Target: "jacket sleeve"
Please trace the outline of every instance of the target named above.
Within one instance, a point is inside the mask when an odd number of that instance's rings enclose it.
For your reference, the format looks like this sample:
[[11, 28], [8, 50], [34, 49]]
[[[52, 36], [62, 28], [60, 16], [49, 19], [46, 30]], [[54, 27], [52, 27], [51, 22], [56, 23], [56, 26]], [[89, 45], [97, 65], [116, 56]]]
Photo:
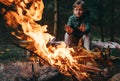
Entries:
[[73, 27], [72, 21], [72, 17], [70, 16], [68, 20], [67, 25], [70, 25], [68, 26]]

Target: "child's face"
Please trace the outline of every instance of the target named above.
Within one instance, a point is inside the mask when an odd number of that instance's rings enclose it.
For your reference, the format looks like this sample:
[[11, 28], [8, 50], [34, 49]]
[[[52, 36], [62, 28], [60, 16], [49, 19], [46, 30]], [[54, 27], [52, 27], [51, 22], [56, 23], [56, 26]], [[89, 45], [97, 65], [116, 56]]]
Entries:
[[73, 13], [77, 16], [75, 17], [79, 17], [83, 14], [83, 10], [80, 5], [78, 5], [73, 9]]

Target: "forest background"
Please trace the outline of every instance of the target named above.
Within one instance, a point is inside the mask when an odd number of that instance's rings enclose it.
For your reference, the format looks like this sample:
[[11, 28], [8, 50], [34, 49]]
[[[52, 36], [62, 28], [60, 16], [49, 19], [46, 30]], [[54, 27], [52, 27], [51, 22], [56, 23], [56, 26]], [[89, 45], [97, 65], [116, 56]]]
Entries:
[[[84, 0], [87, 5], [88, 8], [90, 12], [90, 21], [92, 30], [91, 32], [92, 36], [92, 40], [112, 41], [116, 41], [119, 42], [120, 40], [120, 31], [119, 33], [120, 27], [119, 28], [120, 24], [120, 5], [119, 7], [120, 0]], [[75, 0], [43, 0], [45, 6], [42, 20], [37, 22], [39, 24], [44, 25], [48, 25], [48, 33], [52, 34], [53, 35], [58, 39], [56, 40], [63, 40], [64, 38], [65, 31], [64, 30], [64, 26], [67, 22], [68, 18], [72, 13], [72, 6]], [[8, 35], [9, 31], [6, 27], [5, 25], [5, 21], [4, 21], [2, 16], [0, 13], [0, 43], [4, 43], [6, 41], [10, 41], [7, 39], [11, 37]], [[0, 10], [2, 7], [0, 3], [0, 5]]]
[[[84, 0], [87, 5], [88, 8], [90, 12], [90, 21], [92, 30], [91, 32], [93, 41], [94, 40], [111, 41], [119, 41], [120, 39], [120, 31], [119, 33], [120, 27], [119, 28], [120, 24], [120, 7], [119, 5], [120, 1], [118, 0], [91, 0], [93, 1], [89, 0]], [[64, 35], [65, 31], [64, 30], [64, 26], [67, 22], [68, 18], [72, 13], [72, 6], [75, 0], [44, 0], [45, 6], [45, 10], [43, 16], [43, 21], [41, 21], [45, 24], [48, 24], [48, 29], [51, 34], [55, 34], [53, 29], [55, 28], [54, 24], [55, 24], [55, 19], [56, 21], [55, 17], [56, 12], [57, 10], [58, 14], [58, 20], [56, 22], [57, 22], [57, 34], [56, 36], [59, 40], [64, 39]], [[56, 7], [55, 4], [57, 4], [57, 8], [59, 8], [56, 10], [55, 7]], [[55, 2], [56, 1], [58, 2]]]

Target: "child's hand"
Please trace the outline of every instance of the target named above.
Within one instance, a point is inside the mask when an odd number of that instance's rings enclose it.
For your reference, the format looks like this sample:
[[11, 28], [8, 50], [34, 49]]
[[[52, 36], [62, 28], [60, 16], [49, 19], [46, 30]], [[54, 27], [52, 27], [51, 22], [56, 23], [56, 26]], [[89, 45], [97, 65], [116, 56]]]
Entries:
[[65, 24], [65, 31], [69, 34], [70, 34], [74, 31], [73, 30], [70, 26]]
[[86, 25], [85, 24], [81, 24], [80, 27], [78, 27], [79, 30], [83, 32], [87, 31], [86, 30]]

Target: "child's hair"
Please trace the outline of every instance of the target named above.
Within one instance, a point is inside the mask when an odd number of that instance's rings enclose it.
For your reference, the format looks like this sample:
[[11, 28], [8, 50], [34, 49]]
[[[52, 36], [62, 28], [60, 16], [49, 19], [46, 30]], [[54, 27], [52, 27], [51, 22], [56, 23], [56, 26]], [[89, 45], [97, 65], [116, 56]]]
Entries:
[[73, 5], [73, 9], [77, 7], [76, 6], [80, 5], [82, 9], [83, 9], [85, 13], [89, 13], [89, 12], [85, 3], [83, 0], [76, 0]]

